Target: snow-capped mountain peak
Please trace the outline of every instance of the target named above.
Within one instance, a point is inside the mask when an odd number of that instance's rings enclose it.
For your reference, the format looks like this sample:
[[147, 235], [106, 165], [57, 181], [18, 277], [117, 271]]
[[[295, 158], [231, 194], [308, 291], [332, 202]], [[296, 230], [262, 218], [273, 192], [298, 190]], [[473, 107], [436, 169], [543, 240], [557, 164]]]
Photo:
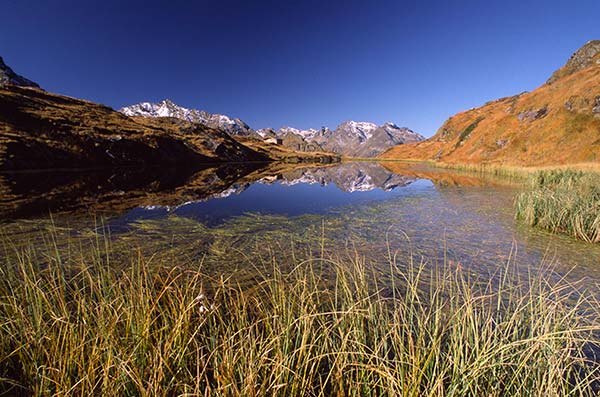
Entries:
[[202, 110], [190, 109], [177, 105], [169, 99], [156, 103], [145, 102], [121, 108], [120, 112], [128, 116], [157, 117], [172, 117], [182, 119], [191, 122], [201, 123], [211, 127], [223, 130], [231, 135], [252, 135], [256, 133], [246, 123], [239, 119], [233, 119], [226, 115], [220, 114], [211, 114]]
[[303, 139], [308, 140], [312, 139], [315, 135], [316, 135], [321, 131], [312, 128], [305, 130], [301, 130], [296, 128], [290, 127], [283, 127], [277, 131], [277, 135], [282, 136], [286, 134], [290, 133], [301, 136]]
[[358, 122], [352, 120], [342, 123], [337, 129], [343, 129], [357, 137], [363, 142], [367, 140], [372, 137], [372, 132], [377, 128], [376, 124], [369, 122]]
[[[342, 123], [333, 131], [323, 127], [319, 130], [315, 129], [302, 130], [291, 127], [284, 127], [275, 132], [271, 129], [260, 130], [264, 134], [269, 132], [283, 138], [292, 134], [305, 143], [318, 145], [321, 149], [353, 157], [373, 157], [391, 147], [398, 144], [414, 142], [424, 139], [421, 135], [414, 132], [407, 128], [399, 127], [394, 123], [388, 122], [380, 126], [374, 123], [349, 120]], [[294, 140], [294, 148], [303, 146]]]
[[267, 128], [255, 131], [240, 119], [234, 118], [221, 114], [211, 114], [207, 112], [178, 106], [169, 99], [156, 103], [144, 102], [120, 109], [121, 112], [129, 116], [158, 117], [173, 117], [202, 124], [219, 129], [232, 135], [252, 136], [263, 139], [272, 138], [281, 138], [283, 146], [300, 151], [329, 151], [352, 157], [373, 157], [395, 145], [419, 141], [425, 138], [407, 128], [399, 127], [394, 123], [388, 122], [380, 126], [370, 122], [349, 120], [342, 123], [334, 130], [324, 127], [317, 129], [300, 129], [289, 126], [282, 127], [278, 130]]
[[301, 135], [301, 130], [291, 127], [283, 127], [278, 130], [278, 135], [282, 135], [287, 133], [291, 133], [299, 135]]
[[192, 122], [201, 122], [206, 121], [201, 112], [188, 109], [177, 105], [167, 98], [162, 101], [157, 103], [143, 102], [120, 109], [120, 112], [128, 116], [157, 117], [172, 117], [181, 119]]

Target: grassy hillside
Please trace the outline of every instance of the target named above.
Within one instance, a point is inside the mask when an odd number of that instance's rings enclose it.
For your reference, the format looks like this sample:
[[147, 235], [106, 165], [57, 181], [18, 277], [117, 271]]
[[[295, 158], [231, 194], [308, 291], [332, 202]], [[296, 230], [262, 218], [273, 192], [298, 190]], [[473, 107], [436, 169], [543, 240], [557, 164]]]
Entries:
[[319, 163], [326, 164], [339, 162], [341, 159], [340, 155], [335, 153], [315, 150], [316, 151], [305, 151], [297, 147], [297, 150], [285, 144], [279, 145], [268, 143], [262, 140], [251, 137], [237, 136], [236, 140], [245, 146], [265, 156], [289, 163]]
[[140, 166], [183, 163], [255, 160], [266, 160], [267, 158], [242, 145], [223, 132], [198, 125], [172, 119], [148, 120], [135, 120], [119, 113], [108, 107], [91, 102], [49, 93], [39, 89], [14, 86], [6, 86], [0, 89], [0, 170], [98, 167], [131, 165]]
[[554, 73], [547, 83], [533, 91], [489, 102], [482, 106], [459, 113], [448, 119], [431, 139], [418, 143], [396, 146], [379, 157], [386, 159], [434, 160], [449, 163], [505, 164], [524, 166], [536, 166], [600, 162], [600, 41], [592, 41], [576, 52], [565, 66]]
[[190, 165], [225, 162], [270, 161], [323, 162], [337, 160], [338, 156], [328, 153], [310, 154], [295, 152], [254, 140], [250, 140], [244, 144], [229, 136], [226, 132], [203, 125], [172, 118], [156, 118], [128, 117], [106, 106], [74, 98], [54, 94], [35, 88], [7, 85], [0, 88], [0, 171], [6, 171], [61, 168], [66, 169], [132, 166], [137, 167]]

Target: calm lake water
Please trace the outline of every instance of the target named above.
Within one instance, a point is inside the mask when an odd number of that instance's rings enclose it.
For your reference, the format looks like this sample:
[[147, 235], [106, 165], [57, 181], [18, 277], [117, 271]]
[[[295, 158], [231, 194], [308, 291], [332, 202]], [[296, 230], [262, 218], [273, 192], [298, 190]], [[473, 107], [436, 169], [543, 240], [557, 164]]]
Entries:
[[[391, 251], [407, 262], [411, 258], [425, 261], [431, 265], [450, 264], [478, 273], [490, 273], [509, 262], [524, 273], [549, 267], [572, 278], [587, 278], [592, 285], [599, 279], [600, 247], [524, 226], [514, 220], [513, 201], [521, 186], [509, 181], [389, 163], [345, 163], [339, 165], [317, 168], [304, 168], [276, 165], [243, 169], [232, 165], [182, 172], [175, 170], [154, 175], [148, 172], [113, 172], [64, 175], [5, 175], [0, 183], [2, 226], [3, 234], [16, 241], [29, 241], [47, 225], [49, 212], [53, 214], [54, 222], [71, 236], [90, 236], [84, 230], [98, 230], [99, 218], [106, 227], [115, 245], [124, 249], [141, 246], [151, 251], [171, 250], [179, 256], [194, 260], [204, 260], [217, 266], [227, 263], [235, 269], [235, 259], [275, 251], [281, 254], [292, 249], [304, 252], [322, 249], [337, 255], [360, 254], [373, 261], [385, 261]], [[229, 266], [222, 266], [222, 271], [227, 273]]]

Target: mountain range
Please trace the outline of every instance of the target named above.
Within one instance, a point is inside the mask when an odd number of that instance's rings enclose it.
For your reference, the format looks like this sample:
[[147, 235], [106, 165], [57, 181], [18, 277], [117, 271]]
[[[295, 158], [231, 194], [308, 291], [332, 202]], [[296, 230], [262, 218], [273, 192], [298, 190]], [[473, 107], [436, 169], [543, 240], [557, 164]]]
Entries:
[[246, 123], [237, 118], [233, 119], [225, 115], [219, 114], [211, 114], [202, 110], [188, 109], [177, 105], [167, 99], [157, 103], [142, 102], [138, 104], [122, 108], [120, 112], [128, 116], [155, 117], [171, 117], [206, 125], [213, 128], [222, 130], [230, 135], [236, 135], [247, 136], [258, 135]]
[[[267, 144], [257, 138], [247, 145], [240, 141], [244, 126], [236, 120], [210, 115], [189, 113], [176, 118], [131, 117], [100, 104], [48, 92], [32, 81], [17, 74], [0, 59], [0, 171], [10, 171], [52, 169], [80, 169], [118, 167], [177, 167], [196, 168], [199, 164], [231, 162], [274, 161], [295, 162], [330, 162], [339, 160], [339, 156], [329, 153], [302, 153]], [[167, 103], [157, 110], [164, 112], [174, 110], [173, 105]], [[203, 118], [204, 122], [194, 122], [194, 117]]]
[[0, 171], [32, 169], [183, 165], [235, 161], [332, 162], [342, 157], [377, 157], [389, 159], [430, 160], [448, 163], [458, 163], [536, 166], [596, 162], [600, 161], [600, 39], [587, 43], [573, 54], [566, 64], [555, 72], [543, 85], [532, 91], [488, 102], [480, 107], [461, 112], [449, 118], [432, 137], [426, 140], [419, 134], [391, 123], [380, 125], [367, 122], [345, 121], [332, 130], [326, 127], [304, 130], [291, 127], [254, 130], [240, 119], [181, 107], [168, 100], [155, 104], [146, 102], [124, 108], [118, 112], [106, 106], [44, 91], [34, 82], [16, 73], [0, 58]]
[[303, 130], [291, 127], [284, 127], [277, 130], [270, 128], [255, 130], [251, 128], [243, 121], [238, 118], [233, 118], [220, 114], [213, 114], [200, 110], [190, 109], [176, 105], [170, 100], [166, 99], [158, 103], [144, 102], [121, 108], [119, 111], [128, 116], [157, 118], [162, 117], [172, 117], [203, 124], [214, 128], [218, 128], [233, 136], [243, 136], [264, 139], [272, 138], [280, 139], [282, 145], [296, 151], [326, 151], [340, 154], [349, 157], [373, 157], [396, 145], [422, 141], [423, 136], [405, 127], [399, 127], [393, 123], [389, 122], [379, 126], [373, 123], [367, 122], [345, 121], [333, 130], [327, 128]]
[[489, 164], [524, 166], [537, 166], [600, 162], [600, 40], [594, 40], [587, 43], [573, 54], [566, 64], [555, 72], [543, 85], [532, 91], [488, 102], [482, 106], [461, 112], [449, 118], [430, 139], [418, 143], [396, 146], [379, 156], [385, 159], [431, 160], [449, 163]]

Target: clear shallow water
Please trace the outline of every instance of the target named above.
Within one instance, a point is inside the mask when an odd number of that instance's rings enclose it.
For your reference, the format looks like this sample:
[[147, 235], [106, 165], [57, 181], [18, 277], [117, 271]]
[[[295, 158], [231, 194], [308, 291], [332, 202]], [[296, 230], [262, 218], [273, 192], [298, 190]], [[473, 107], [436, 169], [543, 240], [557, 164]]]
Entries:
[[[263, 169], [238, 172], [233, 179], [231, 170], [213, 169], [203, 170], [177, 185], [163, 183], [164, 188], [157, 188], [155, 181], [128, 191], [123, 184], [112, 190], [110, 183], [75, 183], [76, 186], [92, 186], [86, 190], [59, 188], [41, 193], [38, 202], [25, 195], [6, 201], [14, 207], [24, 202], [31, 208], [40, 208], [49, 203], [84, 203], [68, 207], [70, 211], [56, 216], [69, 223], [98, 214], [106, 214], [107, 203], [111, 203], [107, 222], [116, 239], [123, 239], [138, 245], [149, 244], [157, 250], [178, 249], [177, 254], [197, 258], [213, 255], [216, 264], [228, 255], [230, 264], [239, 254], [251, 255], [277, 247], [284, 257], [287, 243], [316, 249], [325, 242], [332, 253], [353, 250], [376, 261], [387, 257], [389, 248], [403, 258], [423, 258], [430, 263], [446, 263], [480, 273], [492, 272], [511, 260], [524, 273], [551, 265], [554, 270], [574, 278], [588, 278], [593, 285], [599, 277], [600, 246], [588, 244], [521, 225], [513, 219], [513, 202], [520, 186], [501, 181], [441, 171], [390, 170], [376, 163], [348, 163], [324, 168]], [[25, 229], [33, 222], [14, 216], [6, 227]], [[77, 199], [46, 201], [48, 197], [60, 197], [56, 190], [81, 194]], [[35, 215], [40, 220], [48, 215]]]
[[337, 209], [349, 206], [362, 206], [375, 205], [380, 202], [405, 197], [409, 197], [421, 191], [428, 191], [433, 186], [429, 180], [416, 179], [406, 186], [386, 191], [381, 188], [376, 188], [366, 191], [344, 191], [333, 183], [325, 185], [303, 182], [291, 185], [281, 181], [276, 181], [268, 184], [263, 182], [254, 183], [240, 191], [233, 191], [228, 197], [217, 197], [204, 201], [187, 203], [174, 207], [147, 207], [135, 208], [116, 220], [112, 224], [126, 223], [139, 219], [154, 219], [174, 215], [194, 219], [208, 225], [217, 225], [230, 218], [250, 213], [268, 215], [281, 215], [290, 217], [308, 214], [325, 214], [332, 213]]
[[248, 220], [256, 226], [247, 232], [251, 236], [259, 236], [267, 230], [298, 235], [310, 226], [318, 234], [319, 224], [323, 224], [321, 232], [341, 246], [358, 246], [363, 254], [385, 256], [388, 248], [433, 262], [448, 262], [467, 268], [491, 272], [508, 262], [517, 263], [524, 271], [548, 266], [563, 274], [569, 273], [574, 277], [589, 277], [595, 280], [600, 263], [600, 247], [525, 226], [514, 220], [513, 202], [520, 186], [470, 178], [467, 184], [449, 183], [445, 180], [395, 174], [375, 163], [344, 164], [346, 165], [318, 170], [307, 170], [299, 174], [285, 175], [244, 185], [235, 185], [219, 197], [172, 207], [136, 208], [115, 220], [112, 225], [123, 225], [145, 219], [171, 219], [175, 217], [190, 219], [209, 227], [244, 234], [246, 230], [235, 222]]

